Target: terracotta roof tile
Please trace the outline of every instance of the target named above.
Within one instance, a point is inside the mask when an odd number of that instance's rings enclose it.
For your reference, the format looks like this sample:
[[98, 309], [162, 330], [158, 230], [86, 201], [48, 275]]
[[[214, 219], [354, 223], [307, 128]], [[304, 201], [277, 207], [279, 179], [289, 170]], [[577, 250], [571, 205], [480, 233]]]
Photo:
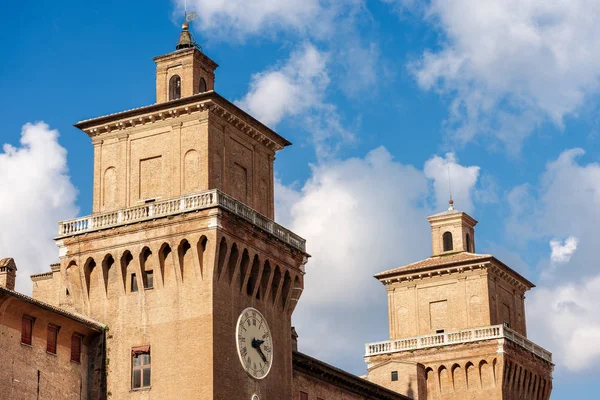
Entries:
[[489, 254], [479, 254], [464, 252], [460, 252], [449, 255], [445, 255], [432, 257], [413, 263], [397, 268], [381, 272], [374, 276], [378, 277], [395, 273], [399, 273], [407, 271], [411, 271], [454, 264], [458, 263], [481, 260], [493, 258], [493, 256]]

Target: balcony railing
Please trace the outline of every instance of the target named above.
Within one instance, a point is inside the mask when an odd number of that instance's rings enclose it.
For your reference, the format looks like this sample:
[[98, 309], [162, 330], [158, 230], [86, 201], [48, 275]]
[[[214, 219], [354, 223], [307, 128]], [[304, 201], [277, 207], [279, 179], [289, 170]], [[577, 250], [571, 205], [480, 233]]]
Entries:
[[76, 219], [59, 222], [58, 238], [67, 237], [154, 219], [211, 208], [219, 206], [253, 224], [259, 228], [273, 235], [282, 241], [301, 251], [306, 252], [306, 241], [302, 238], [237, 200], [218, 190], [214, 189], [178, 198], [155, 202], [116, 211], [94, 214]]
[[494, 326], [484, 327], [451, 332], [400, 339], [366, 344], [365, 349], [365, 356], [371, 356], [423, 349], [465, 343], [496, 339], [507, 339], [515, 343], [547, 361], [552, 363], [552, 354], [546, 350], [527, 339], [525, 337], [502, 325], [496, 325]]

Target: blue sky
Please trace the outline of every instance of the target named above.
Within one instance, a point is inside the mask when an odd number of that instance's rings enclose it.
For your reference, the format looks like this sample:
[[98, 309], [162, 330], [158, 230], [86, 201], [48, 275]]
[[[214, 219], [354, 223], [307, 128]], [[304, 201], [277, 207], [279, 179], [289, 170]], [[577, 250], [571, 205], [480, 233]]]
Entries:
[[[450, 167], [457, 206], [477, 218], [477, 251], [494, 254], [539, 285], [528, 296], [529, 337], [554, 352], [557, 363], [552, 399], [591, 398], [599, 388], [592, 367], [600, 361], [600, 279], [592, 239], [600, 233], [600, 190], [598, 96], [600, 89], [600, 62], [597, 20], [600, 6], [581, 0], [556, 2], [470, 1], [349, 0], [225, 1], [190, 0], [187, 7], [199, 13], [193, 31], [204, 52], [219, 63], [215, 90], [270, 125], [295, 144], [279, 153], [276, 162], [278, 219], [307, 239], [312, 258], [307, 267], [306, 289], [295, 316], [301, 349], [353, 372], [363, 374], [362, 343], [387, 339], [385, 290], [370, 276], [377, 272], [430, 256], [430, 241], [425, 215], [442, 210], [448, 195], [445, 171]], [[16, 195], [0, 200], [0, 217], [14, 234], [0, 236], [0, 256], [14, 255], [20, 268], [19, 287], [27, 291], [26, 273], [42, 272], [56, 255], [51, 239], [58, 220], [91, 213], [92, 147], [87, 136], [71, 126], [79, 120], [154, 103], [154, 56], [173, 51], [178, 36], [182, 5], [166, 1], [42, 2], [28, 9], [14, 3], [5, 5], [1, 18], [0, 108], [3, 114], [0, 143], [7, 145], [0, 153], [0, 183], [3, 192], [12, 189]], [[19, 234], [31, 237], [31, 244], [15, 239]], [[32, 242], [38, 256], [30, 256]]]

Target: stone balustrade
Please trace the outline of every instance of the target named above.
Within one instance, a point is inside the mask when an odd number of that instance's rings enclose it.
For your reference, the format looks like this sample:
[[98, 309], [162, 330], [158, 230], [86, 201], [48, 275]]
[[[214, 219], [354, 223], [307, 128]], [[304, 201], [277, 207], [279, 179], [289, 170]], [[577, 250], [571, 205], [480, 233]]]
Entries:
[[552, 364], [552, 353], [537, 345], [521, 335], [502, 325], [493, 326], [469, 329], [459, 331], [399, 339], [366, 344], [365, 349], [365, 357], [407, 351], [412, 351], [422, 349], [487, 340], [500, 339], [506, 339], [524, 348]]
[[59, 222], [58, 238], [72, 236], [91, 232], [159, 218], [216, 207], [220, 207], [240, 217], [297, 249], [306, 252], [306, 241], [302, 238], [251, 208], [218, 190], [214, 189], [195, 194], [183, 196], [179, 198], [155, 202], [116, 211], [94, 214], [76, 219]]

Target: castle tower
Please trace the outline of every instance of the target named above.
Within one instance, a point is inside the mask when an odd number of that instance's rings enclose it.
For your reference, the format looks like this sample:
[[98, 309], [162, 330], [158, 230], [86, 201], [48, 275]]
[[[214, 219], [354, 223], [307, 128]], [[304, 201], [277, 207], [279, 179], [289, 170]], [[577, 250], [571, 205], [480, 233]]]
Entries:
[[365, 359], [368, 367], [368, 380], [404, 394], [412, 393], [415, 399], [497, 399], [507, 400], [526, 399], [549, 400], [552, 387], [552, 357], [550, 353], [527, 339], [524, 300], [526, 291], [534, 287], [531, 282], [491, 255], [475, 253], [474, 227], [478, 223], [466, 213], [455, 210], [451, 202], [448, 210], [428, 218], [431, 225], [433, 254], [430, 258], [398, 268], [379, 273], [375, 276], [387, 289], [390, 340], [366, 345]]
[[6, 258], [0, 260], [0, 287], [6, 288], [10, 290], [15, 290], [16, 272], [17, 268], [13, 258]]
[[35, 297], [104, 322], [109, 328], [106, 335], [107, 392], [117, 399], [288, 399], [292, 397], [292, 359], [291, 316], [303, 289], [304, 264], [307, 259], [305, 240], [274, 222], [273, 167], [275, 153], [291, 143], [213, 91], [216, 63], [199, 51], [185, 23], [174, 52], [155, 58], [157, 104], [82, 121], [74, 125], [90, 136], [94, 149], [93, 215], [59, 223], [59, 236], [55, 239], [60, 251], [60, 265], [56, 273], [36, 279]]

